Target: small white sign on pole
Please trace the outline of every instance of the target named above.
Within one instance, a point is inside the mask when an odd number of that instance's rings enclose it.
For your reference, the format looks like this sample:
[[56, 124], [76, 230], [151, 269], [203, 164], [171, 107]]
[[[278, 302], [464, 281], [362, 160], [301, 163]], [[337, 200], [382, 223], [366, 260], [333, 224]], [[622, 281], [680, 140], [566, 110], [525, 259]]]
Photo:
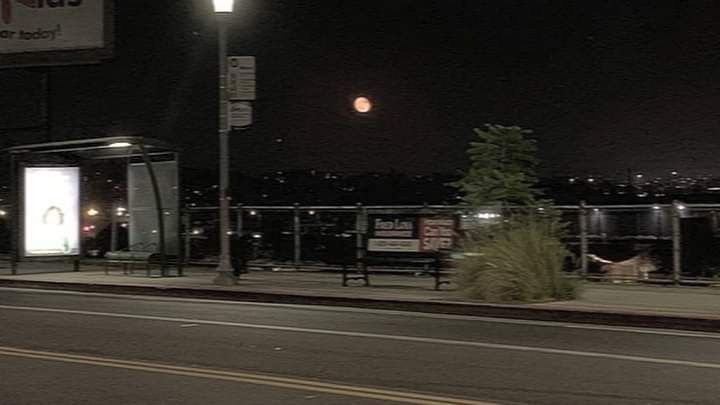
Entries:
[[252, 106], [250, 102], [234, 101], [229, 104], [229, 114], [230, 126], [233, 128], [240, 128], [250, 126], [252, 123]]
[[230, 100], [242, 100], [247, 101], [256, 99], [256, 65], [254, 56], [234, 56], [228, 58], [228, 69], [227, 86], [228, 96]]

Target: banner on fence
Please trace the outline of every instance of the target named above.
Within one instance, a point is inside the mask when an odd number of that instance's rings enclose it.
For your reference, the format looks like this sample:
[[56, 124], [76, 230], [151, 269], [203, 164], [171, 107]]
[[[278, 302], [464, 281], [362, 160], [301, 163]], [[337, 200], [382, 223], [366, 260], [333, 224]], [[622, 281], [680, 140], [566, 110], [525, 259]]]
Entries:
[[370, 215], [368, 222], [368, 236], [367, 251], [372, 252], [418, 253], [432, 252], [441, 249], [452, 248], [455, 234], [456, 222], [454, 218], [446, 217], [428, 217], [404, 215]]

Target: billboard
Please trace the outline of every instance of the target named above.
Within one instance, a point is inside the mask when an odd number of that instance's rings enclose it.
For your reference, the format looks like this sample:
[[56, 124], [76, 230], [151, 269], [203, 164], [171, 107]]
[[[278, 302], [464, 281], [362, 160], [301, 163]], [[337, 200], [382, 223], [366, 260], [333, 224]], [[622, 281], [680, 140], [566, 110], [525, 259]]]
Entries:
[[435, 216], [423, 217], [403, 215], [374, 215], [369, 217], [368, 230], [368, 241], [367, 248], [368, 252], [409, 253], [426, 253], [435, 252], [441, 249], [449, 249], [453, 247], [456, 225], [455, 219], [448, 217], [439, 217]]
[[79, 254], [79, 167], [25, 167], [24, 172], [24, 256], [67, 256]]
[[21, 65], [82, 63], [99, 60], [110, 55], [98, 55], [98, 50], [110, 50], [112, 34], [112, 20], [110, 0], [0, 0], [0, 59], [3, 65]]

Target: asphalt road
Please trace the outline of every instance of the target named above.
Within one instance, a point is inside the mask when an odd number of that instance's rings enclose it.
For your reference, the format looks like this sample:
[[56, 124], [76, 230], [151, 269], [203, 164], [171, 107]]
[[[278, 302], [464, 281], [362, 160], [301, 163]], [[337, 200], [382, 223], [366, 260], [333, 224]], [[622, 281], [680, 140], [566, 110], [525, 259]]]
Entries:
[[322, 404], [421, 403], [643, 404], [717, 403], [720, 396], [720, 335], [689, 332], [622, 328], [336, 308], [273, 305], [0, 289], [0, 403], [5, 404]]

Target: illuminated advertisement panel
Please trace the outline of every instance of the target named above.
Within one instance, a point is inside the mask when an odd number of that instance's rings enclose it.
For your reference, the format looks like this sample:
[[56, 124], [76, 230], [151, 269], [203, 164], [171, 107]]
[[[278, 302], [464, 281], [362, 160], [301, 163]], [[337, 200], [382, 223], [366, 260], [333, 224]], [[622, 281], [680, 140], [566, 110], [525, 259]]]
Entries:
[[25, 256], [67, 256], [79, 254], [79, 167], [29, 167], [24, 169], [24, 242]]

